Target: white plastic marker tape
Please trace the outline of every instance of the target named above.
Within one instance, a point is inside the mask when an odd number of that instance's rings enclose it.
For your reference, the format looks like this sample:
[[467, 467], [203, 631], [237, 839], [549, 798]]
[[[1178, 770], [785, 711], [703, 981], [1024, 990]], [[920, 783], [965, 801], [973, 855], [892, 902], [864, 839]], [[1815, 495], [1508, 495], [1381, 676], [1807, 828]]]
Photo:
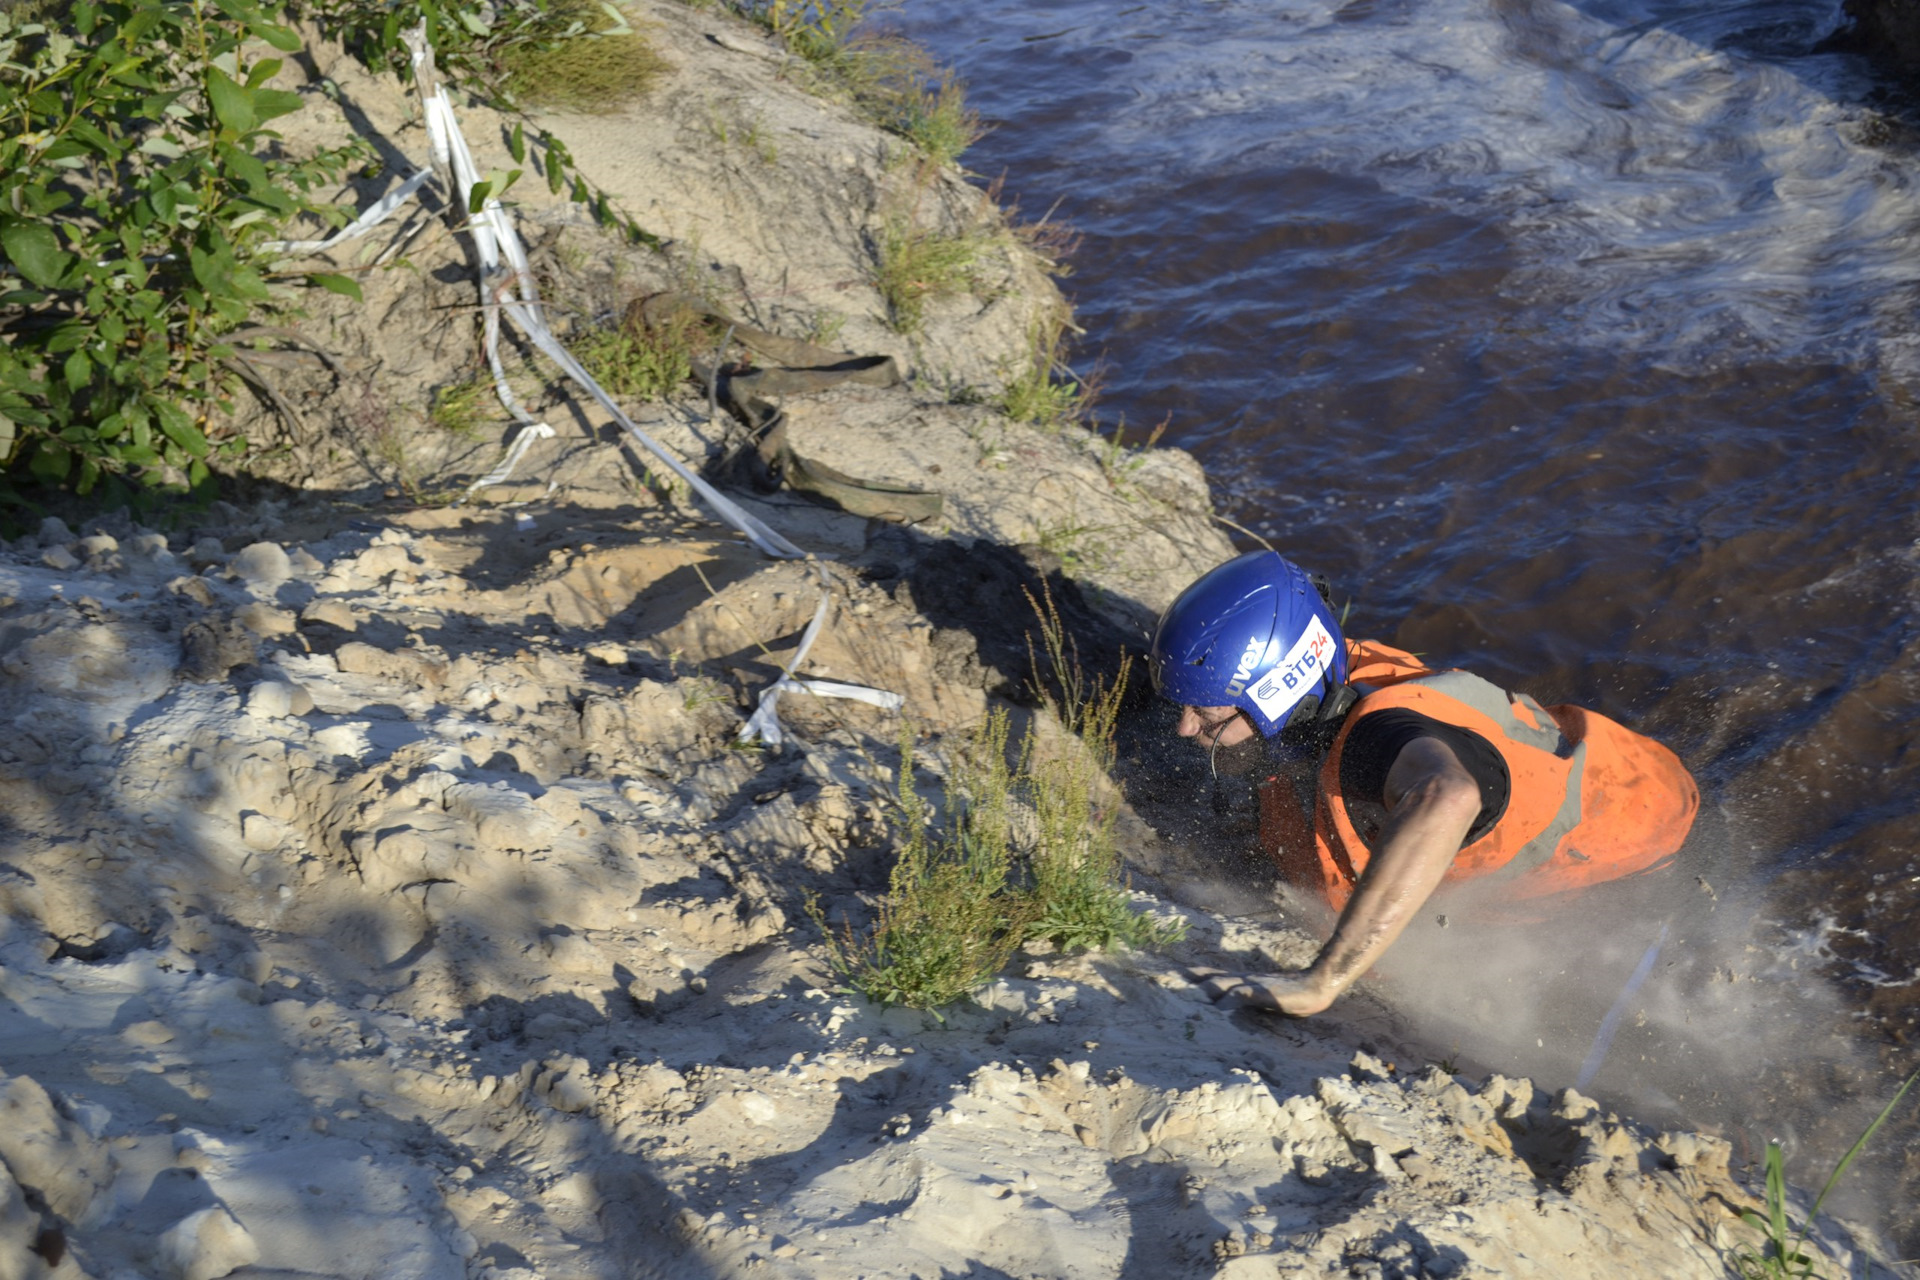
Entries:
[[[544, 319], [525, 250], [501, 203], [490, 195], [468, 223], [482, 267], [483, 287], [489, 288], [505, 269], [506, 278], [488, 309], [490, 317], [497, 309], [515, 321], [533, 344], [607, 411], [627, 434], [689, 485], [723, 520], [744, 534], [761, 552], [774, 558], [803, 559], [808, 554], [733, 502], [638, 427], [552, 334]], [[435, 169], [449, 173], [461, 207], [469, 207], [480, 176], [450, 104], [434, 73], [432, 54], [421, 26], [401, 34], [411, 50], [416, 82], [421, 90]]]
[[[545, 323], [524, 248], [499, 200], [489, 196], [468, 223], [481, 265], [483, 291], [495, 291], [488, 307], [488, 352], [504, 404], [526, 421], [507, 390], [496, 347], [498, 317], [502, 312], [517, 322], [533, 343], [614, 417], [626, 432], [697, 492], [721, 518], [745, 535], [762, 553], [775, 558], [804, 559], [808, 554], [726, 497], [633, 423], [555, 337]], [[433, 170], [448, 174], [461, 207], [471, 207], [471, 193], [479, 181], [478, 170], [445, 93], [438, 83], [423, 25], [401, 34], [409, 48], [431, 141]], [[778, 695], [787, 690], [860, 701], [887, 710], [899, 710], [905, 701], [899, 694], [833, 681], [794, 678], [825, 621], [832, 596], [830, 581], [816, 564], [822, 587], [822, 598], [794, 656], [779, 678], [762, 692], [757, 708], [739, 734], [740, 741], [764, 740], [769, 746], [780, 746], [784, 737], [777, 715]], [[536, 437], [531, 428], [514, 444], [518, 453]], [[511, 452], [500, 468], [510, 471], [518, 456]]]
[[804, 632], [794, 655], [779, 678], [761, 693], [757, 708], [740, 731], [739, 740], [747, 743], [758, 739], [770, 746], [782, 745], [783, 733], [777, 714], [777, 700], [783, 691], [792, 690], [822, 696], [851, 699], [891, 711], [899, 710], [905, 700], [897, 694], [834, 681], [796, 679], [792, 674], [804, 661], [827, 615], [831, 598], [823, 582], [823, 592], [814, 616]]
[[543, 422], [536, 422], [526, 427], [518, 434], [503, 460], [491, 471], [474, 482], [465, 490], [462, 500], [473, 495], [477, 490], [503, 483], [522, 459], [530, 446], [537, 440], [553, 437], [556, 433], [552, 427]]
[[326, 252], [339, 245], [364, 236], [385, 220], [416, 193], [431, 175], [431, 170], [421, 170], [413, 173], [395, 190], [380, 198], [351, 223], [325, 240], [271, 241], [262, 246], [266, 251], [293, 254], [310, 254]]

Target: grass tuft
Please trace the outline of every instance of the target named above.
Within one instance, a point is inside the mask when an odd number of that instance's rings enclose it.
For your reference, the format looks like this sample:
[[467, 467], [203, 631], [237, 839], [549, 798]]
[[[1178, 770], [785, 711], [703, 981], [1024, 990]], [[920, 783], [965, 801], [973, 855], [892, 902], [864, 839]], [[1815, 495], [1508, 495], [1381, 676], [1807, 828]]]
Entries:
[[979, 114], [967, 106], [964, 88], [950, 73], [936, 73], [916, 49], [909, 54], [897, 56], [868, 52], [873, 66], [900, 68], [872, 76], [869, 84], [855, 96], [881, 126], [907, 139], [936, 165], [952, 164], [985, 133]]
[[433, 393], [427, 417], [433, 426], [454, 435], [469, 439], [479, 438], [483, 426], [499, 417], [502, 412], [492, 379], [484, 375], [478, 375], [464, 381], [439, 388]]
[[732, 9], [768, 30], [878, 125], [911, 141], [928, 158], [941, 165], [954, 163], [984, 132], [978, 113], [966, 106], [964, 88], [950, 73], [940, 71], [925, 51], [901, 37], [859, 30], [871, 6], [868, 0], [732, 0]]
[[644, 36], [634, 30], [610, 8], [593, 0], [558, 0], [549, 11], [550, 34], [505, 45], [497, 55], [497, 68], [503, 88], [514, 100], [527, 105], [587, 113], [606, 113], [647, 94], [671, 68]]
[[1028, 939], [1044, 939], [1065, 950], [1163, 947], [1179, 940], [1185, 931], [1178, 924], [1164, 925], [1133, 909], [1115, 836], [1122, 795], [1109, 776], [1116, 757], [1115, 735], [1129, 675], [1130, 660], [1123, 659], [1112, 681], [1087, 675], [1048, 589], [1039, 598], [1027, 597], [1039, 623], [1039, 654], [1028, 637], [1033, 667], [1052, 675], [1036, 677], [1035, 694], [1067, 732], [1045, 752], [1031, 746], [1030, 785], [1024, 789], [1037, 817], [1037, 833], [1027, 859], [1033, 908], [1027, 928]]

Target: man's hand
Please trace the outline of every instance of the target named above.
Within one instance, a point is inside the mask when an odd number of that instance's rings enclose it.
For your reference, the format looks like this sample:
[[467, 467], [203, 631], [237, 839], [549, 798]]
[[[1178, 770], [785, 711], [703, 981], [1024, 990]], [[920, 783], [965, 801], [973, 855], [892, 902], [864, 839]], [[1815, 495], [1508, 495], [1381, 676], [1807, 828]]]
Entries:
[[1295, 1017], [1311, 1016], [1328, 1008], [1338, 992], [1325, 990], [1326, 983], [1310, 971], [1281, 974], [1235, 974], [1210, 968], [1192, 968], [1186, 974], [1214, 1001], [1272, 1010]]

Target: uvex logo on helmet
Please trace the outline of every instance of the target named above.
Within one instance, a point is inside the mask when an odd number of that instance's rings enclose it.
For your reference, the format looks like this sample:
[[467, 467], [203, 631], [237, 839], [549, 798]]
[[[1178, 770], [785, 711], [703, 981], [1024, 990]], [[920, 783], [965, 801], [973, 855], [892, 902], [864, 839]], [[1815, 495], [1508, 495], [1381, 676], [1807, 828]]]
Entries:
[[1226, 687], [1225, 693], [1230, 697], [1237, 697], [1243, 694], [1246, 682], [1252, 677], [1254, 666], [1264, 652], [1266, 646], [1259, 636], [1251, 638], [1245, 651], [1236, 668], [1233, 679]]

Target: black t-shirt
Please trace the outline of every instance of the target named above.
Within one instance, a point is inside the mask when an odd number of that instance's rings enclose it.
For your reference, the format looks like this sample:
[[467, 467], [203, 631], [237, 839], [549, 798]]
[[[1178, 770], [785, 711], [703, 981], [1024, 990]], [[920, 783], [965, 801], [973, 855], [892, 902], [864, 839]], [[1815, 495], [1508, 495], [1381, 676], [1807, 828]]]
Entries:
[[1505, 761], [1492, 744], [1476, 733], [1404, 708], [1389, 708], [1366, 716], [1355, 723], [1344, 744], [1340, 762], [1340, 784], [1350, 822], [1368, 848], [1373, 848], [1388, 815], [1383, 801], [1386, 776], [1395, 760], [1406, 745], [1419, 738], [1435, 738], [1451, 749], [1480, 788], [1481, 811], [1462, 843], [1462, 848], [1483, 836], [1503, 816], [1510, 797], [1510, 777]]

